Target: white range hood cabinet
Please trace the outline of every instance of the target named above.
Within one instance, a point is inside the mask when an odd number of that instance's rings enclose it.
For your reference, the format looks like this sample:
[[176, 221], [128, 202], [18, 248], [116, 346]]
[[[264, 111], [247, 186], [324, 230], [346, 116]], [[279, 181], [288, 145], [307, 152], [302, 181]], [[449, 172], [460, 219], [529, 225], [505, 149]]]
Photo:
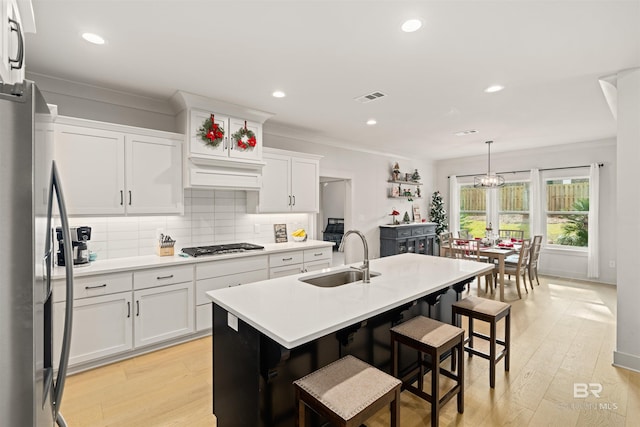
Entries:
[[[262, 182], [262, 169], [266, 163], [262, 160], [262, 125], [273, 114], [208, 98], [178, 90], [171, 99], [171, 103], [177, 114], [177, 128], [185, 134], [184, 155], [184, 188], [214, 188], [218, 189], [260, 191]], [[220, 126], [225, 127], [225, 140], [217, 150], [203, 148], [202, 143], [197, 140], [196, 130], [212, 112], [216, 117], [216, 122], [220, 121]], [[245, 153], [231, 150], [231, 134], [244, 124], [256, 134], [258, 143], [255, 149]]]

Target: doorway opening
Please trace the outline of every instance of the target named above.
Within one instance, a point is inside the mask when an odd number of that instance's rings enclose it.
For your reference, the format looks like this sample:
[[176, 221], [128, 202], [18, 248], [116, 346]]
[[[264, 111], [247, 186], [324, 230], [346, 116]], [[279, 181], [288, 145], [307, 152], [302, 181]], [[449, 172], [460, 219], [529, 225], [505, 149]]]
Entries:
[[342, 237], [340, 232], [348, 230], [352, 223], [351, 216], [352, 178], [347, 174], [334, 171], [327, 173], [321, 173], [319, 194], [320, 202], [319, 212], [316, 216], [317, 240], [333, 241], [335, 244], [332, 261], [332, 266], [344, 265], [345, 258], [343, 253], [337, 250]]

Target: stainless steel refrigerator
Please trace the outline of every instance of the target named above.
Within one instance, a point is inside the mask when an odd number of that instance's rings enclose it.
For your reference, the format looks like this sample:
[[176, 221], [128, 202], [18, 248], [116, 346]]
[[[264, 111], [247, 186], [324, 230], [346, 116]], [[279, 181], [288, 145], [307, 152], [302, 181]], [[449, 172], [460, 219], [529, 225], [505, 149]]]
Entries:
[[[71, 264], [66, 267], [66, 304], [64, 332], [59, 366], [53, 366], [53, 331], [51, 274], [53, 262], [52, 215], [59, 216], [65, 241], [71, 241], [61, 185], [53, 159], [53, 125], [48, 106], [36, 86], [30, 82], [14, 85], [0, 84], [0, 335], [0, 425], [20, 427], [66, 425], [60, 411], [67, 369], [71, 335], [73, 291], [73, 272]], [[65, 245], [65, 259], [72, 259], [69, 245]]]

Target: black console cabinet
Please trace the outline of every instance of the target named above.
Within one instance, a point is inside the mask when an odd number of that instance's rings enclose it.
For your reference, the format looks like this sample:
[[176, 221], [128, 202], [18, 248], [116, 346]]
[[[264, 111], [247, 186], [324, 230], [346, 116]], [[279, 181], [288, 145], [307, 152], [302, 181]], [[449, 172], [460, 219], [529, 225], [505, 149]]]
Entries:
[[435, 241], [436, 234], [435, 231], [436, 223], [416, 223], [414, 224], [392, 225], [380, 226], [380, 256], [382, 257], [405, 253], [416, 253], [430, 255], [434, 255]]

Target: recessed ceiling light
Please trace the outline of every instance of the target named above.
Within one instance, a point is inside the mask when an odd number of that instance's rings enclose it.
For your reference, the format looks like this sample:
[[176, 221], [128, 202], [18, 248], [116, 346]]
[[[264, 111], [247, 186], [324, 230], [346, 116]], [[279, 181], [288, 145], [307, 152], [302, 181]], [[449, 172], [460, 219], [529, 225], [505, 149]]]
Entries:
[[273, 97], [279, 98], [283, 98], [287, 95], [282, 91], [274, 91], [272, 94]]
[[87, 32], [82, 34], [82, 38], [89, 42], [94, 44], [101, 45], [105, 44], [105, 39], [100, 36], [96, 34]]
[[470, 130], [460, 131], [453, 134], [456, 136], [464, 136], [472, 134], [478, 133], [478, 131], [474, 129]]
[[369, 125], [373, 125], [377, 124], [377, 121], [374, 119], [371, 119], [367, 120], [366, 124]]
[[484, 91], [487, 93], [491, 93], [498, 92], [504, 89], [504, 86], [498, 85], [494, 85], [487, 87]]
[[405, 32], [413, 32], [418, 30], [422, 26], [422, 22], [418, 19], [409, 19], [403, 23], [401, 29]]

